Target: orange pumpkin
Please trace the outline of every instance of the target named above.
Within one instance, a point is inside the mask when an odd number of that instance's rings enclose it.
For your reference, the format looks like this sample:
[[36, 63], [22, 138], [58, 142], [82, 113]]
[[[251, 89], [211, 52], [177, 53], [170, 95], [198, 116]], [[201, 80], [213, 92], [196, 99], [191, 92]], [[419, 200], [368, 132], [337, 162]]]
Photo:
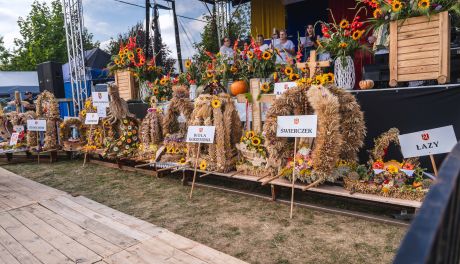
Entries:
[[359, 82], [359, 85], [360, 89], [364, 90], [368, 89], [372, 89], [374, 86], [374, 81], [372, 80], [363, 80]]
[[231, 94], [235, 96], [239, 94], [243, 94], [247, 92], [248, 88], [248, 86], [246, 82], [242, 80], [238, 80], [240, 81], [236, 81], [231, 84], [230, 88]]

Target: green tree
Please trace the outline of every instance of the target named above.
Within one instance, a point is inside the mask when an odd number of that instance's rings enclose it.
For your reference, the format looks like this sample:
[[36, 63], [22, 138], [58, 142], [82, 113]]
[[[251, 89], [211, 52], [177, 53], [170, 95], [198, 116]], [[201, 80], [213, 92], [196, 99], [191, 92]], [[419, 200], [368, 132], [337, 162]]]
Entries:
[[[9, 70], [35, 70], [37, 64], [48, 61], [55, 61], [65, 63], [68, 59], [62, 5], [60, 0], [53, 0], [50, 7], [45, 3], [41, 3], [36, 0], [33, 2], [31, 11], [26, 18], [19, 17], [18, 21], [18, 25], [20, 29], [21, 38], [14, 39], [15, 47], [8, 64], [3, 67]], [[98, 42], [94, 43], [92, 42], [93, 35], [84, 28], [83, 37], [83, 44], [85, 49], [89, 49], [100, 46]]]
[[3, 36], [0, 36], [0, 70], [2, 70], [3, 66], [8, 64], [8, 61], [10, 56], [9, 51], [5, 48], [4, 43]]

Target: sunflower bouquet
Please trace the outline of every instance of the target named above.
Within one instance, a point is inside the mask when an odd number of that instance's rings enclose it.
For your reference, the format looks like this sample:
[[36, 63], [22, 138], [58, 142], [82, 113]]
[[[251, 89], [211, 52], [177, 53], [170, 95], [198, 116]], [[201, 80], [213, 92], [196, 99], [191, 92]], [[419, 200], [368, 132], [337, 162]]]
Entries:
[[366, 45], [361, 44], [361, 41], [365, 33], [364, 24], [358, 15], [359, 11], [358, 11], [351, 22], [346, 19], [342, 19], [338, 24], [331, 12], [333, 23], [328, 23], [321, 21], [317, 21], [321, 26], [321, 30], [324, 37], [322, 40], [318, 40], [318, 53], [330, 53], [334, 59], [341, 58], [344, 64], [346, 62], [345, 58], [348, 56], [353, 56], [357, 50], [369, 50]]
[[192, 85], [197, 85], [199, 80], [200, 80], [200, 69], [201, 67], [198, 61], [195, 61], [191, 59], [187, 59], [184, 64], [186, 69], [186, 71], [185, 72], [180, 74], [179, 77], [179, 83], [182, 84], [189, 86]]
[[237, 169], [240, 168], [243, 170], [247, 170], [249, 166], [257, 168], [265, 168], [267, 161], [268, 154], [266, 148], [264, 147], [264, 143], [265, 139], [262, 133], [257, 133], [253, 131], [246, 131], [241, 138], [239, 143], [236, 146], [240, 154], [240, 158], [239, 165], [241, 166], [237, 166]]
[[169, 75], [165, 75], [160, 78], [156, 78], [154, 82], [147, 82], [147, 85], [151, 91], [152, 95], [156, 97], [159, 102], [162, 102], [170, 100], [172, 96], [172, 87], [174, 79], [172, 79]]
[[378, 27], [382, 25], [387, 24], [391, 21], [418, 16], [428, 16], [445, 11], [450, 11], [460, 14], [460, 3], [456, 0], [357, 0], [358, 3], [362, 3], [369, 8], [372, 14], [372, 18], [369, 20], [373, 25], [374, 27]]
[[261, 51], [259, 46], [255, 42], [253, 38], [251, 38], [250, 49], [245, 52], [247, 59], [245, 60], [247, 67], [251, 71], [252, 77], [257, 78], [269, 78], [275, 69], [276, 61], [276, 55], [274, 50], [270, 49], [264, 50], [266, 51]]
[[302, 72], [296, 67], [289, 65], [278, 64], [277, 66], [276, 64], [275, 70], [271, 75], [271, 79], [273, 83], [284, 82], [294, 82], [300, 79], [302, 75]]

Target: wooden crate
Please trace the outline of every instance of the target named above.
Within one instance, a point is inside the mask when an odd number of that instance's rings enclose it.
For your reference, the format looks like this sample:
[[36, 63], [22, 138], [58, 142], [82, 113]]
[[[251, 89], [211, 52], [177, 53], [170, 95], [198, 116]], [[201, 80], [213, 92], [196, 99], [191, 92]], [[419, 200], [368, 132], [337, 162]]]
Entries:
[[134, 77], [134, 76], [133, 72], [128, 69], [126, 70], [115, 71], [115, 82], [119, 89], [119, 93], [121, 98], [125, 100], [139, 99], [138, 98], [138, 86]]
[[390, 86], [395, 87], [400, 82], [436, 79], [440, 85], [450, 81], [450, 22], [448, 12], [444, 12], [428, 17], [424, 16], [409, 18], [403, 21], [394, 21], [390, 23]]

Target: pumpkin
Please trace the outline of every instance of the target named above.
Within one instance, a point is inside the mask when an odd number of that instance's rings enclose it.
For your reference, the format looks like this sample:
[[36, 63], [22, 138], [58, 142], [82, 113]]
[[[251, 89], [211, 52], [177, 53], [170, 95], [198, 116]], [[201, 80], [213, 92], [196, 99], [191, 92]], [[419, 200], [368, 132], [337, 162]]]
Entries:
[[374, 86], [374, 81], [372, 80], [363, 80], [359, 82], [359, 85], [360, 89], [364, 90], [368, 89], [372, 89]]
[[247, 92], [248, 88], [248, 86], [246, 82], [242, 80], [238, 80], [240, 81], [236, 81], [231, 84], [230, 88], [231, 94], [235, 96], [239, 94], [243, 94]]

